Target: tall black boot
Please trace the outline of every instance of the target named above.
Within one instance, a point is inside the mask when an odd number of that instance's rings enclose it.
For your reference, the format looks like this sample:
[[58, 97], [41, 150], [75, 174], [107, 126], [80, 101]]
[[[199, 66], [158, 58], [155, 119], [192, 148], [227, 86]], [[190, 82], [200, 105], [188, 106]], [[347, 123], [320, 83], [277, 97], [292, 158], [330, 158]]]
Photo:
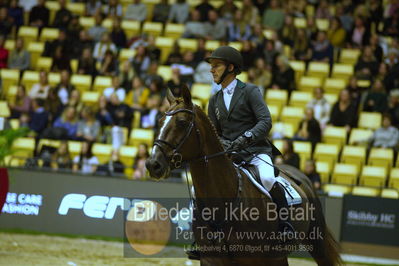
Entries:
[[[277, 206], [277, 211], [280, 215], [280, 211], [283, 207], [288, 209], [288, 204], [285, 195], [285, 191], [283, 187], [280, 183], [276, 181], [273, 186], [271, 190], [269, 192], [272, 197], [273, 201]], [[294, 233], [295, 230], [291, 224], [289, 214], [287, 218], [288, 219], [279, 219], [279, 231], [285, 233], [283, 234]]]
[[200, 260], [200, 253], [196, 247], [196, 242], [194, 241], [191, 245], [191, 247], [185, 251], [185, 252], [189, 259], [194, 260]]

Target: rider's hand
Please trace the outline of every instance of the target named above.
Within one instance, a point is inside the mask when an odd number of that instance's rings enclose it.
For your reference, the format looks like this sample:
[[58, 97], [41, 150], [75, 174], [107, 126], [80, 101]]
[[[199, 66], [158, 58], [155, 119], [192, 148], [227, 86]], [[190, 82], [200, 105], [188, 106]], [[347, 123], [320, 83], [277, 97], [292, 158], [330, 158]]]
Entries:
[[242, 136], [240, 136], [232, 142], [228, 149], [229, 150], [239, 150], [245, 148], [248, 144], [248, 139], [246, 137]]
[[226, 150], [230, 147], [230, 146], [232, 142], [229, 140], [222, 138], [220, 138], [220, 141], [225, 151]]

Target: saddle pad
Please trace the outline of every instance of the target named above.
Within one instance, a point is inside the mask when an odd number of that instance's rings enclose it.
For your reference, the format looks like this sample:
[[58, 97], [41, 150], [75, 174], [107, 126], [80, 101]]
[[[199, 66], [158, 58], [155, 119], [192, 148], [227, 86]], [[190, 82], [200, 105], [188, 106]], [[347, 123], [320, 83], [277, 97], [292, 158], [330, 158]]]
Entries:
[[[302, 199], [298, 192], [294, 189], [290, 183], [282, 177], [280, 176], [279, 176], [275, 179], [283, 186], [285, 190], [285, 196], [287, 200], [288, 205], [290, 206], [300, 204], [302, 203]], [[256, 181], [256, 180], [250, 172], [246, 169], [242, 167], [240, 167], [240, 168], [254, 185], [264, 194], [271, 199], [272, 199], [271, 195], [270, 194], [263, 186], [263, 185]]]

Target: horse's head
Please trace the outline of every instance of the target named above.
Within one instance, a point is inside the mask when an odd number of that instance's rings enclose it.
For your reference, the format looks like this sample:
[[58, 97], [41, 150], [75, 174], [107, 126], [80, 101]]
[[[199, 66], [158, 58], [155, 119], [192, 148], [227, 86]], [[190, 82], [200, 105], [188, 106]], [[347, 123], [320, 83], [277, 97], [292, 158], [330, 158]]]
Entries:
[[184, 86], [181, 91], [181, 97], [174, 97], [169, 89], [167, 93], [167, 98], [170, 104], [170, 108], [161, 119], [160, 124], [160, 128], [157, 139], [155, 140], [151, 155], [146, 161], [146, 165], [151, 177], [158, 179], [166, 178], [169, 177], [170, 171], [175, 168], [179, 168], [183, 160], [193, 155], [196, 151], [189, 146], [194, 147], [195, 143], [195, 138], [191, 137], [196, 133], [192, 133], [196, 131], [195, 120], [195, 114], [190, 92], [188, 88]]

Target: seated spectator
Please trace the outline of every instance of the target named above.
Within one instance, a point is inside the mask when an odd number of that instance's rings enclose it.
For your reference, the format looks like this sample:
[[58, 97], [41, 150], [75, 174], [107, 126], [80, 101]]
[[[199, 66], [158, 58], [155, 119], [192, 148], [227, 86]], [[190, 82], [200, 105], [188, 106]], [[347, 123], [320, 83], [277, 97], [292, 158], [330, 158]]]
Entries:
[[10, 118], [19, 118], [22, 113], [29, 113], [31, 110], [31, 106], [32, 102], [28, 95], [26, 94], [26, 90], [24, 86], [22, 85], [18, 85], [17, 90], [16, 97], [14, 103], [8, 103], [9, 109], [10, 107], [11, 114]]
[[5, 43], [5, 40], [3, 36], [0, 36], [0, 69], [7, 68], [9, 53], [9, 51], [4, 47]]
[[173, 23], [183, 24], [187, 21], [189, 14], [189, 6], [186, 2], [186, 0], [177, 0], [171, 7], [168, 18], [169, 21]]
[[390, 114], [392, 121], [392, 125], [396, 127], [397, 128], [399, 128], [399, 90], [397, 89], [390, 91], [389, 102], [388, 108], [389, 106], [388, 113]]
[[365, 80], [363, 79], [371, 80], [378, 72], [379, 65], [377, 61], [374, 56], [373, 52], [370, 46], [365, 46], [363, 49], [362, 55], [358, 60], [355, 66], [356, 78]]
[[278, 56], [276, 59], [276, 66], [273, 70], [272, 83], [272, 88], [286, 90], [290, 93], [295, 89], [295, 73], [294, 71], [289, 64], [289, 63], [288, 59], [284, 56]]
[[152, 21], [157, 22], [165, 23], [168, 19], [170, 10], [170, 5], [168, 4], [168, 0], [160, 0], [162, 1], [154, 5], [152, 19]]
[[333, 63], [334, 51], [333, 47], [327, 38], [327, 34], [323, 31], [319, 31], [317, 34], [316, 40], [312, 42], [311, 41], [312, 60], [317, 61], [321, 61], [325, 62], [330, 63], [330, 65]]
[[293, 55], [296, 60], [300, 60], [306, 62], [310, 60], [311, 56], [311, 52], [309, 43], [309, 39], [306, 33], [305, 29], [297, 29], [296, 34], [294, 41], [293, 48]]
[[184, 84], [183, 80], [182, 82], [182, 77], [180, 73], [180, 69], [178, 68], [172, 68], [172, 75], [171, 79], [167, 82], [167, 87], [171, 90], [172, 94], [178, 97], [180, 94], [181, 89]]
[[241, 10], [237, 9], [234, 14], [234, 18], [228, 24], [227, 31], [228, 29], [228, 41], [231, 42], [249, 40], [251, 36], [251, 29], [250, 25], [246, 24], [244, 20], [243, 19], [243, 15]]
[[321, 140], [321, 130], [319, 122], [315, 119], [314, 115], [313, 110], [312, 108], [306, 108], [304, 120], [303, 118], [299, 124], [298, 129], [294, 138], [296, 140], [307, 141], [311, 142], [313, 147], [315, 147], [316, 143], [320, 142]]
[[276, 62], [276, 58], [279, 54], [279, 52], [276, 48], [276, 45], [274, 40], [266, 40], [265, 43], [264, 48], [262, 52], [263, 53], [266, 64], [274, 66]]
[[356, 76], [352, 76], [349, 80], [349, 82], [346, 88], [347, 91], [348, 89], [351, 99], [352, 102], [355, 106], [357, 111], [359, 106], [363, 91], [363, 88], [359, 87], [357, 84], [358, 80], [357, 80]]
[[125, 89], [127, 93], [131, 91], [132, 85], [132, 80], [135, 75], [135, 73], [131, 63], [127, 60], [123, 62], [119, 71], [119, 78], [121, 86], [121, 87], [125, 88]]
[[112, 86], [105, 89], [104, 89], [103, 94], [106, 98], [108, 101], [110, 97], [114, 92], [116, 94], [120, 102], [124, 102], [126, 97], [126, 93], [125, 89], [120, 86], [120, 81], [119, 76], [114, 76], [112, 79]]
[[82, 55], [79, 60], [78, 63], [78, 68], [77, 73], [80, 74], [95, 76], [97, 73], [96, 64], [96, 60], [93, 58], [92, 53], [90, 48], [85, 48], [82, 53]]
[[66, 71], [68, 70], [63, 70], [60, 75], [60, 82], [55, 88], [55, 92], [58, 97], [63, 105], [67, 105], [70, 96], [72, 91], [75, 90], [75, 86], [71, 84], [70, 77], [70, 72]]
[[113, 18], [121, 17], [122, 15], [122, 6], [119, 2], [118, 0], [109, 0], [108, 4], [103, 6], [103, 12], [106, 17]]
[[159, 95], [155, 94], [150, 96], [147, 102], [146, 107], [142, 112], [141, 115], [141, 127], [147, 129], [155, 128], [157, 115], [158, 114], [160, 105], [161, 105], [161, 98]]
[[62, 29], [59, 32], [58, 38], [52, 41], [46, 41], [44, 51], [42, 55], [42, 56], [47, 57], [54, 57], [57, 48], [60, 47], [64, 50], [62, 51], [66, 53], [69, 55], [73, 51], [71, 47], [71, 40], [69, 39], [68, 38], [66, 30]]
[[255, 65], [249, 69], [248, 74], [248, 78], [250, 82], [256, 85], [260, 88], [262, 93], [267, 89], [270, 87], [272, 80], [272, 75], [271, 71], [270, 66], [266, 65], [265, 61], [263, 58], [259, 57], [255, 60]]
[[194, 53], [194, 58], [193, 60], [196, 68], [206, 57], [205, 54], [207, 53], [206, 44], [206, 40], [203, 38], [199, 38], [197, 42], [197, 48], [195, 52]]
[[292, 46], [294, 42], [297, 29], [294, 24], [294, 20], [292, 16], [290, 15], [286, 15], [285, 18], [284, 24], [280, 32], [280, 37], [283, 43], [286, 45]]
[[[204, 60], [197, 65], [197, 66], [195, 70], [194, 77], [194, 79], [195, 83], [210, 84], [212, 84], [213, 80], [213, 77], [210, 71], [211, 71], [211, 67], [209, 63]], [[212, 54], [208, 51], [205, 55], [204, 58], [211, 55]]]
[[242, 71], [248, 71], [248, 69], [252, 67], [257, 56], [258, 56], [255, 49], [250, 41], [246, 40], [248, 41], [243, 41], [242, 44], [243, 44], [241, 52], [243, 59], [243, 64]]
[[4, 6], [2, 7], [0, 7], [0, 34], [4, 36], [8, 36], [11, 32], [13, 27], [13, 23], [12, 19], [13, 18], [8, 15], [8, 11], [6, 7]]
[[356, 126], [357, 120], [357, 110], [354, 103], [352, 101], [348, 90], [345, 89], [340, 92], [338, 101], [334, 105], [331, 111], [330, 116], [329, 124], [339, 127], [345, 127], [348, 134], [352, 128]]
[[283, 139], [282, 156], [280, 156], [276, 157], [276, 164], [286, 164], [290, 165], [299, 169], [300, 165], [300, 158], [298, 154], [294, 151], [293, 141], [291, 139], [285, 138]]
[[172, 70], [174, 68], [179, 68], [181, 77], [183, 83], [187, 83], [190, 88], [192, 84], [194, 79], [193, 74], [194, 76], [194, 68], [195, 64], [194, 59], [194, 55], [192, 51], [186, 51], [183, 56], [183, 60], [181, 63], [177, 64], [172, 64], [171, 66]]
[[60, 46], [58, 46], [55, 51], [51, 68], [52, 73], [53, 72], [60, 72], [65, 70], [66, 71], [70, 72], [72, 71], [71, 67], [70, 58], [67, 52]]
[[146, 177], [147, 176], [146, 174], [147, 170], [145, 164], [146, 161], [149, 156], [148, 148], [147, 144], [142, 143], [142, 144], [139, 145], [137, 154], [134, 161], [133, 168], [133, 179], [142, 179]]
[[24, 12], [23, 8], [19, 5], [19, 1], [17, 0], [11, 0], [10, 2], [10, 6], [8, 10], [8, 13], [11, 18], [12, 18], [13, 22], [14, 25], [18, 28], [22, 25], [24, 24]]
[[368, 43], [370, 36], [370, 31], [369, 27], [367, 27], [365, 20], [361, 17], [357, 16], [355, 19], [355, 24], [353, 28], [349, 34], [349, 36], [352, 47], [357, 48], [358, 48], [362, 47]]
[[378, 35], [376, 34], [372, 34], [370, 38], [369, 45], [370, 46], [374, 56], [377, 61], [377, 62], [381, 63], [383, 58], [383, 50], [380, 44], [380, 39]]
[[95, 173], [99, 164], [98, 158], [92, 153], [92, 147], [93, 143], [91, 142], [86, 141], [82, 143], [82, 146], [80, 154], [80, 155], [75, 156], [73, 160], [73, 169], [72, 167], [73, 172], [77, 172], [80, 171], [80, 173], [85, 174], [91, 174]]
[[101, 63], [101, 67], [98, 72], [99, 72], [100, 75], [109, 76], [117, 75], [118, 69], [118, 61], [116, 57], [112, 51], [111, 50], [107, 50]]
[[39, 83], [34, 84], [31, 89], [29, 95], [30, 98], [33, 99], [37, 99], [35, 98], [42, 99], [46, 100], [50, 89], [50, 86], [48, 82], [48, 76], [47, 72], [43, 71], [41, 71], [39, 75]]
[[69, 150], [68, 142], [66, 141], [61, 141], [60, 145], [56, 151], [52, 154], [51, 159], [51, 168], [54, 170], [68, 170], [72, 169], [72, 163], [71, 156]]
[[269, 8], [265, 10], [264, 14], [263, 15], [262, 23], [264, 27], [278, 31], [283, 27], [284, 21], [284, 17], [285, 17], [284, 13], [282, 9], [280, 9], [279, 2], [276, 0], [271, 0], [270, 3]]
[[146, 47], [148, 55], [149, 56], [151, 61], [154, 61], [159, 62], [161, 58], [161, 50], [157, 45], [155, 36], [151, 35], [149, 35], [147, 41], [147, 45]]
[[157, 95], [161, 97], [162, 98], [166, 96], [166, 89], [164, 85], [163, 81], [158, 80], [154, 79], [155, 80], [152, 80], [149, 86], [150, 93], [151, 97], [153, 95]]
[[136, 53], [132, 60], [133, 70], [134, 68], [135, 73], [141, 77], [143, 77], [144, 74], [148, 69], [150, 65], [150, 57], [148, 56], [148, 52], [145, 46], [138, 46], [136, 49]]
[[163, 80], [162, 76], [158, 74], [158, 69], [159, 65], [157, 61], [152, 61], [147, 71], [143, 76], [143, 78], [145, 86], [150, 87], [150, 84], [154, 81], [155, 81], [160, 84], [163, 84]]
[[373, 85], [371, 89], [366, 95], [363, 106], [363, 111], [372, 112], [378, 112], [383, 113], [387, 110], [388, 106], [388, 97], [387, 95], [383, 84], [382, 81], [377, 79], [378, 80], [375, 80]]
[[142, 22], [146, 19], [147, 15], [147, 6], [144, 4], [139, 0], [134, 0], [132, 4], [129, 4], [126, 10], [124, 18], [128, 20], [135, 20], [141, 22]]
[[261, 24], [257, 24], [253, 26], [252, 32], [251, 41], [256, 49], [257, 52], [262, 53], [264, 49], [265, 44], [267, 40], [263, 33], [262, 25]]
[[318, 19], [330, 19], [332, 16], [330, 12], [330, 6], [328, 1], [326, 0], [321, 0], [316, 10], [315, 18], [316, 17]]
[[319, 174], [318, 172], [317, 174], [315, 161], [314, 161], [310, 159], [306, 161], [304, 170], [304, 174], [309, 178], [313, 185], [313, 187], [316, 191], [317, 190], [321, 189], [321, 179]]
[[[81, 31], [84, 31], [86, 33], [88, 32], [84, 30], [83, 26], [81, 26], [79, 20], [79, 16], [75, 14], [73, 14], [69, 23], [66, 28], [66, 29], [68, 37], [69, 38], [73, 40], [71, 42], [72, 44], [80, 42], [80, 35]], [[72, 53], [70, 57], [77, 58], [80, 56], [80, 53], [78, 57], [75, 53], [76, 49], [72, 48], [70, 49]], [[87, 41], [83, 40], [83, 43], [78, 46], [84, 47], [85, 46]]]
[[29, 25], [41, 28], [43, 27], [47, 27], [49, 24], [50, 11], [49, 10], [45, 5], [46, 0], [37, 0], [37, 5], [32, 8], [29, 15]]
[[113, 149], [112, 152], [110, 160], [106, 163], [98, 166], [97, 173], [104, 174], [108, 176], [123, 176], [125, 167], [123, 163], [120, 159], [119, 151], [117, 149]]
[[219, 7], [218, 12], [219, 13], [221, 18], [227, 21], [229, 21], [233, 20], [234, 15], [237, 9], [238, 9], [233, 0], [225, 0], [223, 4]]
[[134, 110], [141, 111], [146, 105], [147, 100], [150, 94], [150, 93], [149, 89], [145, 87], [143, 80], [139, 77], [135, 76], [132, 81], [132, 89], [128, 94], [126, 103], [130, 105], [130, 107]]
[[100, 96], [98, 110], [95, 116], [98, 121], [100, 122], [101, 128], [103, 128], [107, 126], [110, 126], [114, 124], [111, 113], [108, 111], [107, 106], [107, 101], [105, 97], [106, 96]]
[[86, 3], [85, 15], [88, 16], [93, 16], [100, 12], [101, 12], [101, 6], [102, 8], [101, 0], [87, 0]]
[[200, 15], [200, 21], [205, 22], [209, 20], [210, 19], [209, 15], [209, 11], [214, 10], [214, 7], [210, 4], [209, 4], [208, 0], [201, 0], [200, 4], [198, 4], [195, 8], [195, 10], [199, 11]]
[[[75, 109], [71, 106], [67, 106], [64, 110], [61, 116], [57, 119], [55, 121], [53, 125], [53, 128], [59, 128], [56, 130], [60, 131], [56, 134], [59, 134], [61, 138], [73, 140], [75, 141], [78, 128], [77, 117]], [[54, 138], [60, 138], [56, 136], [55, 136]], [[59, 129], [63, 129], [64, 130], [59, 130]]]
[[73, 107], [76, 111], [78, 113], [80, 113], [83, 107], [83, 103], [81, 102], [81, 98], [79, 90], [76, 89], [72, 91], [70, 96], [69, 99], [67, 106], [69, 106]]
[[121, 19], [117, 18], [116, 17], [113, 21], [113, 27], [111, 33], [111, 38], [113, 43], [117, 48], [119, 50], [126, 47], [127, 43], [127, 38], [125, 33], [121, 26]]
[[255, 6], [252, 0], [243, 0], [242, 9], [242, 13], [244, 22], [252, 27], [258, 23], [260, 23], [260, 19], [259, 12], [258, 8]]
[[95, 118], [95, 114], [92, 108], [90, 107], [84, 107], [81, 113], [81, 115], [82, 119], [78, 122], [77, 126], [78, 126], [76, 135], [78, 139], [81, 139], [87, 141], [91, 141], [95, 142], [100, 132], [100, 122]]
[[102, 62], [100, 61], [104, 60], [105, 54], [108, 50], [113, 51], [111, 52], [115, 53], [117, 52], [117, 48], [113, 42], [112, 44], [111, 35], [108, 33], [106, 32], [102, 35], [101, 40], [101, 41], [96, 43], [95, 48], [94, 46], [93, 56], [97, 61], [98, 62]]
[[204, 23], [200, 21], [200, 14], [198, 10], [192, 10], [190, 14], [190, 20], [186, 23], [185, 24], [185, 30], [182, 36], [184, 38], [202, 38], [206, 36], [206, 32], [205, 30]]
[[342, 25], [341, 20], [337, 17], [335, 17], [330, 20], [330, 26], [327, 32], [327, 36], [329, 41], [332, 45], [334, 47], [339, 48], [343, 48], [346, 40], [346, 32]]
[[179, 63], [181, 63], [183, 60], [183, 56], [180, 50], [180, 47], [177, 41], [175, 41], [173, 45], [172, 49], [167, 59], [165, 64], [168, 65]]
[[43, 99], [37, 98], [38, 99], [33, 99], [32, 104], [32, 110], [34, 110], [30, 113], [29, 120], [29, 124], [28, 122], [29, 128], [37, 135], [35, 136], [40, 136], [46, 127], [47, 127], [49, 114], [48, 113], [44, 108], [45, 103]]
[[17, 69], [23, 71], [29, 69], [30, 65], [30, 53], [25, 49], [24, 48], [24, 43], [23, 38], [18, 38], [15, 43], [15, 49], [11, 51], [11, 52], [8, 59], [8, 68], [13, 69]]
[[72, 18], [72, 13], [71, 11], [67, 9], [67, 1], [65, 0], [59, 0], [60, 9], [57, 10], [55, 16], [53, 24], [54, 27], [66, 29], [69, 24]]
[[131, 107], [124, 103], [121, 103], [115, 93], [111, 95], [110, 100], [107, 107], [112, 117], [114, 124], [120, 127], [125, 127], [129, 128], [131, 126], [133, 118], [133, 111]]
[[399, 10], [398, 8], [393, 12], [392, 16], [389, 17], [384, 20], [383, 33], [385, 35], [394, 37], [399, 35]]
[[88, 31], [84, 30], [81, 30], [79, 33], [79, 38], [78, 38], [72, 42], [73, 47], [71, 52], [74, 58], [79, 58], [79, 60], [80, 60], [84, 50], [88, 48], [91, 51], [93, 51], [94, 45], [94, 43], [89, 34]]
[[88, 30], [89, 37], [90, 36], [93, 40], [95, 42], [99, 42], [101, 39], [104, 33], [108, 31], [107, 30], [106, 28], [102, 26], [103, 18], [102, 14], [100, 13], [96, 13], [94, 17], [95, 19], [95, 25]]
[[315, 119], [319, 122], [321, 128], [324, 129], [328, 122], [330, 117], [330, 113], [331, 107], [328, 101], [325, 99], [324, 94], [324, 90], [318, 87], [314, 89], [313, 95], [313, 99], [308, 103], [307, 104], [307, 108], [309, 108], [313, 110], [314, 115]]
[[54, 122], [56, 118], [58, 118], [61, 114], [64, 106], [63, 105], [57, 93], [54, 88], [50, 88], [45, 104], [45, 108], [49, 113], [49, 122], [52, 123]]
[[204, 23], [205, 35], [207, 39], [214, 40], [218, 40], [220, 41], [225, 39], [226, 37], [226, 25], [224, 21], [218, 17], [218, 14], [214, 9], [210, 10], [208, 15], [209, 19]]

